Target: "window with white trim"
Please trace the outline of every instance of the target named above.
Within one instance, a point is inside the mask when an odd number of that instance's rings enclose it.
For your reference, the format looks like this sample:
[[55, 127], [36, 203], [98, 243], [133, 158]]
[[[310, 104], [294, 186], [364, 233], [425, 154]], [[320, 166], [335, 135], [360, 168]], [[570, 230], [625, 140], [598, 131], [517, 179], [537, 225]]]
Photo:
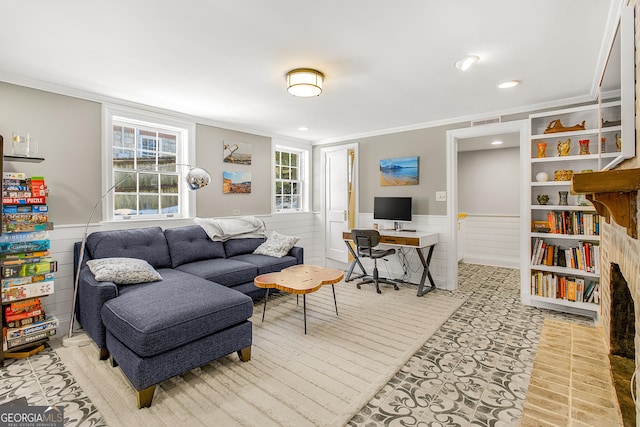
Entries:
[[276, 145], [274, 155], [275, 174], [274, 179], [275, 187], [274, 200], [275, 212], [299, 212], [308, 210], [308, 175], [309, 150], [306, 150]]
[[106, 109], [105, 146], [109, 151], [106, 177], [107, 181], [105, 187], [112, 189], [105, 205], [105, 219], [112, 220], [135, 219], [154, 219], [189, 216], [190, 199], [184, 180], [186, 155], [191, 127], [187, 122], [184, 128], [170, 118], [165, 120], [160, 116], [147, 116], [142, 119], [134, 113], [120, 115]]

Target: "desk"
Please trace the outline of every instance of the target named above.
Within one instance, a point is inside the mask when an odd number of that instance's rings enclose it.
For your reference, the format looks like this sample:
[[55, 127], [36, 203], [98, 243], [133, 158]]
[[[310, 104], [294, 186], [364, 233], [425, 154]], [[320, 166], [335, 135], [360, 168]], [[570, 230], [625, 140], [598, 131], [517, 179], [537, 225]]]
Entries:
[[[438, 233], [416, 232], [408, 232], [385, 230], [380, 230], [380, 244], [399, 247], [414, 248], [417, 252], [423, 268], [422, 275], [418, 288], [417, 296], [422, 296], [426, 293], [432, 291], [436, 286], [429, 269], [434, 247], [438, 242]], [[368, 276], [356, 252], [350, 243], [353, 241], [350, 231], [343, 232], [343, 238], [347, 246], [350, 253], [354, 258], [345, 277], [345, 282], [365, 276]], [[351, 276], [356, 265], [360, 268], [362, 274], [352, 278]], [[431, 286], [425, 290], [424, 286], [427, 276]], [[429, 249], [426, 259], [422, 250], [429, 247]]]

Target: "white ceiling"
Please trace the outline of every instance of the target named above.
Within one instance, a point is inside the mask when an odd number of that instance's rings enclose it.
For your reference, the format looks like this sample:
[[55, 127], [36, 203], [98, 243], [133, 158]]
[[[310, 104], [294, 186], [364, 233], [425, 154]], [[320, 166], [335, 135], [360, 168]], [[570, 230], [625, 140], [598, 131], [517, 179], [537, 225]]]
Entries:
[[[324, 0], [315, 2], [298, 0], [135, 0], [90, 1], [82, 0], [0, 0], [3, 20], [0, 29], [0, 80], [60, 91], [98, 99], [113, 98], [204, 118], [209, 123], [260, 134], [324, 142], [474, 118], [490, 117], [515, 111], [593, 99], [603, 60], [602, 46], [611, 25], [610, 10], [620, 0], [466, 0], [446, 1], [424, 0]], [[314, 98], [296, 98], [286, 93], [284, 77], [288, 70], [301, 67], [317, 68], [326, 75], [323, 94]], [[480, 62], [464, 73], [452, 65], [468, 53], [480, 56]], [[506, 90], [497, 88], [498, 82], [519, 79], [522, 85]], [[298, 131], [299, 126], [308, 126], [309, 132]]]

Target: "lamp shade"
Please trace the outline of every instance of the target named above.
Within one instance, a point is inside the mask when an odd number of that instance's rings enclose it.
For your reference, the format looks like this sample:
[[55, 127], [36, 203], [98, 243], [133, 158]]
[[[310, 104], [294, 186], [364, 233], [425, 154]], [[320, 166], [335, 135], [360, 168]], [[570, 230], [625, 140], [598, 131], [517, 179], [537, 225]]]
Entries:
[[187, 182], [188, 186], [191, 190], [196, 190], [202, 188], [206, 186], [210, 183], [211, 179], [209, 173], [205, 170], [201, 168], [195, 167], [191, 167], [187, 174], [185, 178]]
[[324, 76], [321, 72], [311, 69], [301, 68], [289, 71], [286, 76], [287, 86], [288, 92], [297, 97], [311, 97], [321, 95]]

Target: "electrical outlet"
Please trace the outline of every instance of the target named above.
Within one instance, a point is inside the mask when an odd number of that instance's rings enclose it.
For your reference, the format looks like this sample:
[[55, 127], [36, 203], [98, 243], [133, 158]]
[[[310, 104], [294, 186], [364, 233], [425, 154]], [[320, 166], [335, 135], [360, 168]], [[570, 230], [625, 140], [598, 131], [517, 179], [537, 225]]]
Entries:
[[233, 211], [233, 215], [238, 215], [240, 214], [240, 210], [238, 209], [234, 209]]
[[436, 201], [445, 201], [447, 200], [446, 191], [438, 191], [434, 194], [436, 194]]

